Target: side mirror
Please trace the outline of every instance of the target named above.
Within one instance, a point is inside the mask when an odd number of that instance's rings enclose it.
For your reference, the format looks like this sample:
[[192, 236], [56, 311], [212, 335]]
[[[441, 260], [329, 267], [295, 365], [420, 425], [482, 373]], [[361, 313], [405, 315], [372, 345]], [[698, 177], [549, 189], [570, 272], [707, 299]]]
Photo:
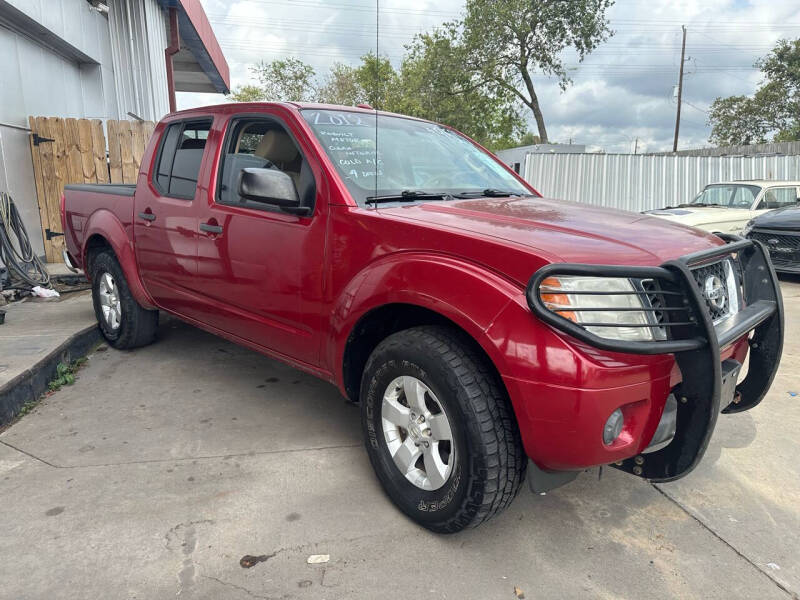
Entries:
[[289, 175], [277, 169], [253, 168], [243, 168], [239, 177], [238, 193], [243, 199], [277, 206], [282, 210], [293, 214], [306, 215], [310, 213], [310, 208], [301, 206], [299, 196], [293, 181]]

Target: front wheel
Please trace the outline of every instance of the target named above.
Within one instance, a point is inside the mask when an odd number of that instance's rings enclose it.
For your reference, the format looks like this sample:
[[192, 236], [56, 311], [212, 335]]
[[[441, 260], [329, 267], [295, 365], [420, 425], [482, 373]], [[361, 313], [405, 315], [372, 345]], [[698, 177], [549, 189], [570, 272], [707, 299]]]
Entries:
[[154, 340], [158, 325], [158, 311], [146, 309], [139, 305], [131, 293], [121, 267], [114, 254], [108, 251], [101, 251], [91, 261], [92, 298], [95, 312], [101, 332], [110, 345], [119, 349], [129, 349], [149, 344]]
[[524, 478], [526, 463], [517, 426], [507, 397], [495, 373], [485, 359], [457, 332], [444, 327], [425, 326], [394, 333], [378, 345], [367, 362], [361, 384], [362, 424], [366, 433], [366, 445], [370, 460], [385, 491], [401, 511], [423, 526], [437, 532], [453, 532], [482, 523], [508, 506], [518, 491]]

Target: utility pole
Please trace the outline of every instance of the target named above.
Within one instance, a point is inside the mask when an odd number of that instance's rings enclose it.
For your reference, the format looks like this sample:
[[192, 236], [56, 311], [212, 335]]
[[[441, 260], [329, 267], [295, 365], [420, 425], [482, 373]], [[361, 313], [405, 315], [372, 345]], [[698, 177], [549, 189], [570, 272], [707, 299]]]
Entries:
[[638, 154], [638, 136], [635, 140], [635, 142], [634, 155]]
[[681, 106], [685, 56], [686, 36], [687, 31], [686, 26], [682, 26], [682, 46], [678, 85], [677, 108], [673, 147], [673, 152], [677, 152], [680, 123]]

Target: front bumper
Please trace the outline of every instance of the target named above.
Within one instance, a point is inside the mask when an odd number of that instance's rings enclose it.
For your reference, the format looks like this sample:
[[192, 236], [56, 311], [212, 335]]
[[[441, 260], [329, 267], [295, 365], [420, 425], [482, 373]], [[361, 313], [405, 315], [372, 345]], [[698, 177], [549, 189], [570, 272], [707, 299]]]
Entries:
[[[605, 459], [594, 464], [611, 463], [617, 468], [654, 481], [670, 481], [688, 474], [702, 458], [716, 424], [717, 414], [741, 412], [757, 405], [769, 389], [779, 364], [783, 342], [783, 307], [778, 281], [764, 246], [758, 242], [726, 235], [725, 245], [670, 261], [658, 267], [636, 267], [564, 264], [547, 265], [535, 273], [528, 286], [528, 301], [531, 309], [540, 319], [586, 344], [608, 351], [636, 354], [673, 354], [679, 371], [678, 382], [670, 380], [652, 381], [634, 392], [642, 397], [641, 408], [632, 418], [636, 430], [630, 431], [632, 443], [615, 449], [616, 442], [605, 448]], [[606, 277], [624, 277], [656, 280], [671, 292], [666, 301], [687, 305], [695, 317], [687, 322], [667, 323], [667, 339], [660, 341], [621, 341], [601, 337], [550, 311], [539, 298], [538, 287], [545, 278], [559, 275], [582, 275]], [[741, 292], [745, 306], [738, 312], [715, 325], [691, 270], [725, 258], [733, 259], [739, 264]], [[607, 416], [620, 397], [632, 398], [631, 390], [618, 390], [598, 399], [598, 407], [587, 401], [585, 389], [579, 394], [586, 411], [572, 428], [577, 434], [575, 456], [557, 457], [555, 461], [542, 461], [551, 469], [567, 469], [601, 456], [587, 456], [586, 447], [603, 447], [585, 435], [597, 436], [596, 431], [580, 431], [586, 422], [594, 424], [591, 411]], [[671, 443], [651, 453], [642, 453], [656, 429], [669, 392], [679, 398], [676, 433]], [[737, 385], [732, 401], [723, 397], [722, 361], [727, 358], [744, 360], [747, 338], [750, 345], [749, 375]], [[588, 444], [581, 444], [580, 439], [589, 439]]]
[[747, 235], [748, 239], [756, 240], [764, 244], [768, 251], [774, 268], [776, 272], [796, 274], [800, 272], [800, 234], [792, 230], [753, 228]]

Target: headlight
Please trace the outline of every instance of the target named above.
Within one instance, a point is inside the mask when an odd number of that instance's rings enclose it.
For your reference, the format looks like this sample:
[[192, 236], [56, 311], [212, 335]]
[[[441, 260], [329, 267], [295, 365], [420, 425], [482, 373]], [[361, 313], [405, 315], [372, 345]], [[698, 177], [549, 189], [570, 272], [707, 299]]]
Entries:
[[644, 292], [635, 288], [631, 280], [627, 278], [580, 276], [552, 276], [543, 280], [539, 288], [541, 301], [549, 310], [584, 327], [587, 331], [603, 338], [630, 341], [651, 341], [664, 338], [662, 329], [650, 319], [643, 303]]
[[752, 230], [754, 226], [754, 219], [749, 220], [742, 230], [742, 235], [746, 237]]

